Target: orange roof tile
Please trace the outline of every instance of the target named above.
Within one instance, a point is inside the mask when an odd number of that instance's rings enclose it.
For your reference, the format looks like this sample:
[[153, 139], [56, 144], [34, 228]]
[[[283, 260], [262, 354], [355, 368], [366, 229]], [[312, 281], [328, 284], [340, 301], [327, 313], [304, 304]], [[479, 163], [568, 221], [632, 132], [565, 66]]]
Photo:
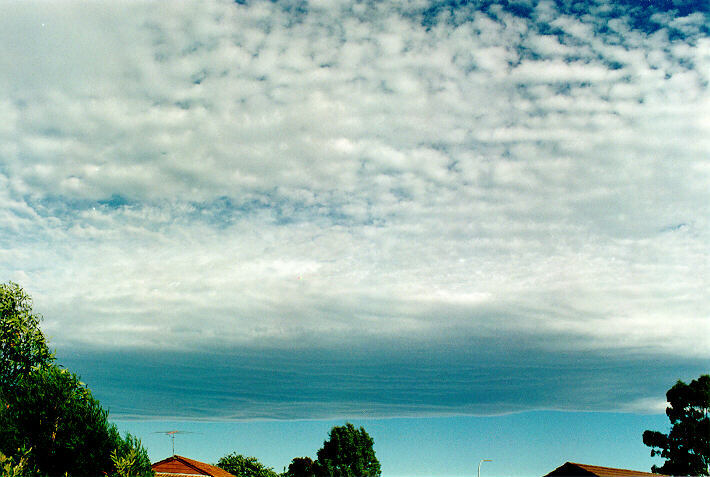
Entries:
[[175, 473], [157, 472], [159, 473], [155, 473], [155, 477], [174, 477], [178, 476], [183, 477], [204, 477], [204, 474], [191, 474]]
[[153, 464], [152, 468], [156, 473], [156, 477], [198, 476], [221, 477], [235, 477], [234, 475], [218, 467], [178, 455], [175, 455]]
[[667, 477], [662, 474], [658, 474], [625, 469], [607, 467], [567, 462], [543, 477], [554, 476], [580, 476], [584, 475], [600, 477]]
[[651, 477], [649, 476], [658, 477], [667, 477], [662, 474], [658, 474], [654, 473], [637, 471], [625, 469], [620, 469], [607, 467], [579, 464], [575, 464], [591, 472], [600, 477]]

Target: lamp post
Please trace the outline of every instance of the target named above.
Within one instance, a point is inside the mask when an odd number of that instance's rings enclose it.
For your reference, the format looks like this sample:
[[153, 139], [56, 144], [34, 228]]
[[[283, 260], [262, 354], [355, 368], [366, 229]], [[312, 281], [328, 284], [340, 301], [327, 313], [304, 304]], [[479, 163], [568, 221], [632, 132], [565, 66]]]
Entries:
[[483, 462], [492, 462], [492, 460], [488, 459], [484, 459], [480, 461], [478, 465], [478, 477], [480, 477], [480, 472], [481, 466]]

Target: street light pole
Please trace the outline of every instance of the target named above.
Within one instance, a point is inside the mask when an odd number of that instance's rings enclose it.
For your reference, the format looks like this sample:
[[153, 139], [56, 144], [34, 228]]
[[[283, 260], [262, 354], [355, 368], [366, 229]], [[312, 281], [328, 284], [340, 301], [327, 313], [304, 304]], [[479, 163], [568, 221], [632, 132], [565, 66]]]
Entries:
[[484, 459], [480, 461], [478, 467], [478, 477], [480, 477], [480, 472], [481, 466], [483, 462], [492, 462], [492, 460], [488, 459]]

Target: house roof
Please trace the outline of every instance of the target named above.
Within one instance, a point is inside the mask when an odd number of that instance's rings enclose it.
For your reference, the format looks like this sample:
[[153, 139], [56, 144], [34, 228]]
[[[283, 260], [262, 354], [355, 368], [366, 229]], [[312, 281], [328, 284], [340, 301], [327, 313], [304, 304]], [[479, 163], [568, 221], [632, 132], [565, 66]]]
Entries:
[[183, 477], [191, 476], [228, 477], [235, 477], [234, 475], [218, 467], [178, 455], [174, 455], [166, 459], [152, 464], [152, 468], [155, 472], [157, 477]]
[[667, 477], [660, 474], [624, 469], [615, 468], [567, 462], [543, 477], [581, 476], [612, 477]]

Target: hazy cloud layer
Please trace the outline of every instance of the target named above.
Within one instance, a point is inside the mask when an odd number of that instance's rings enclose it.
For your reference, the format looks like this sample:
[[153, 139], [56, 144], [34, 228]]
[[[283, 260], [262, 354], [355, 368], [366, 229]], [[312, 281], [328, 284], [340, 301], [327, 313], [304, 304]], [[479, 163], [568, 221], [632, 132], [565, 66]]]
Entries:
[[[484, 360], [494, 370], [500, 356], [522, 348], [546, 356], [540, 367], [548, 371], [572, 352], [617, 360], [669, 359], [685, 371], [710, 358], [710, 120], [708, 11], [699, 2], [667, 2], [655, 8], [620, 2], [480, 2], [457, 8], [442, 2], [201, 2], [7, 3], [0, 5], [0, 118], [0, 275], [20, 283], [32, 294], [54, 346], [66, 350], [96, 348], [229, 353], [233, 350], [380, 349], [463, 350], [497, 340]], [[650, 396], [637, 386], [621, 406], [632, 407]], [[555, 407], [554, 400], [529, 398], [520, 407]], [[501, 401], [495, 411], [518, 409]], [[571, 398], [566, 408], [585, 408]], [[600, 369], [590, 362], [574, 369]]]

